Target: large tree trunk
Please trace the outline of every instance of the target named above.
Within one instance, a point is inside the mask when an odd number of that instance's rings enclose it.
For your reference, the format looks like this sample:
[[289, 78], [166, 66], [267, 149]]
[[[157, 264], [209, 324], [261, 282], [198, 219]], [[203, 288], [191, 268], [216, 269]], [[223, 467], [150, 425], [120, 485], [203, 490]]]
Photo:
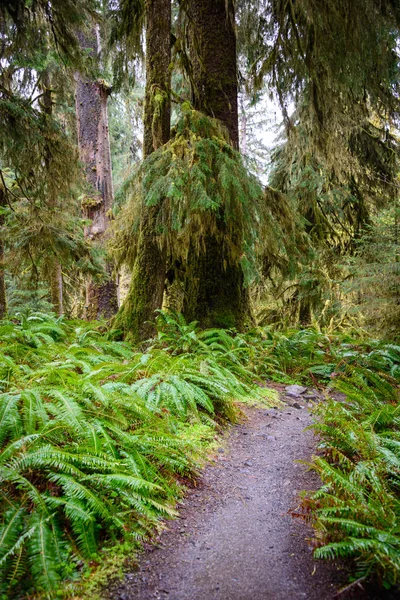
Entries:
[[[188, 4], [189, 40], [191, 69], [192, 102], [196, 109], [222, 121], [229, 133], [232, 145], [237, 149], [239, 144], [238, 127], [237, 70], [236, 43], [233, 0], [189, 0]], [[185, 297], [183, 312], [187, 319], [199, 320], [201, 326], [234, 327], [240, 330], [250, 319], [250, 307], [248, 291], [244, 288], [244, 277], [240, 264], [232, 264], [221, 250], [221, 246], [216, 237], [209, 235], [204, 254], [197, 256], [195, 251], [190, 251], [185, 282]], [[222, 212], [219, 219], [219, 225], [222, 236], [224, 231], [224, 216]]]
[[237, 61], [234, 5], [233, 0], [189, 0], [188, 5], [190, 57], [192, 69], [191, 79], [192, 95], [192, 101], [194, 108], [222, 121], [227, 127], [232, 144], [237, 149], [239, 145], [238, 116]]
[[[113, 187], [108, 123], [107, 104], [110, 89], [103, 80], [92, 80], [80, 74], [76, 74], [76, 109], [78, 129], [78, 140], [80, 157], [85, 169], [86, 179], [90, 189], [82, 204], [83, 216], [91, 221], [85, 228], [85, 237], [101, 248], [106, 244], [111, 212], [113, 201]], [[86, 287], [86, 312], [85, 317], [89, 320], [104, 318], [111, 318], [118, 311], [117, 292], [117, 287], [112, 275], [112, 264], [106, 263], [106, 279], [101, 283], [89, 280]], [[79, 36], [82, 47], [90, 49], [92, 57], [97, 57], [99, 53], [99, 45], [97, 31], [93, 28], [90, 37], [86, 38], [81, 34]]]
[[[146, 339], [154, 334], [155, 311], [161, 308], [165, 284], [167, 250], [165, 244], [160, 244], [155, 227], [160, 207], [147, 207], [143, 205], [142, 210], [137, 256], [134, 265], [130, 289], [114, 323], [115, 328], [119, 329], [136, 342]], [[171, 0], [146, 0], [146, 92], [144, 116], [144, 155], [145, 157], [170, 140], [170, 74], [171, 46]]]
[[[60, 316], [64, 313], [63, 304], [63, 283], [61, 266], [55, 254], [53, 257], [49, 258], [47, 271], [50, 289], [51, 300], [55, 313]], [[53, 101], [49, 71], [43, 72], [41, 77], [43, 92], [43, 102], [42, 104], [44, 113], [51, 119], [53, 114]], [[57, 210], [57, 200], [54, 194], [48, 199], [49, 205], [53, 211]], [[48, 152], [44, 158], [49, 175], [51, 178], [51, 156]]]
[[170, 117], [171, 113], [170, 92], [171, 32], [171, 0], [146, 0], [146, 83], [144, 117], [144, 157], [148, 156], [155, 150], [170, 140]]
[[188, 321], [197, 320], [202, 328], [214, 327], [243, 329], [244, 325], [250, 321], [248, 292], [244, 287], [243, 275], [240, 265], [233, 265], [225, 262], [225, 258], [221, 250], [221, 242], [216, 236], [208, 235], [205, 252], [198, 254], [194, 248], [190, 251], [186, 270], [184, 298], [182, 312]]
[[[3, 230], [5, 226], [5, 216], [0, 213], [0, 319], [5, 318], [7, 310], [6, 294], [5, 279], [4, 256], [4, 243], [2, 235], [4, 233]], [[0, 208], [4, 208], [6, 205], [6, 192], [1, 181], [0, 182]]]

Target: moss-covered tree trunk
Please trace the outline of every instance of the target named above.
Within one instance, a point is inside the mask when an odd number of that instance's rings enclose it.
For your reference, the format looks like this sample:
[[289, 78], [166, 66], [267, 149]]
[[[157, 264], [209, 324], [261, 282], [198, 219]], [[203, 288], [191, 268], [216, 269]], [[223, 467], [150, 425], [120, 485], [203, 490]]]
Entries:
[[[221, 242], [217, 237], [210, 235], [206, 240], [205, 251], [199, 254], [193, 249], [189, 252], [188, 263], [186, 269], [184, 298], [182, 312], [188, 321], [198, 320], [201, 327], [207, 328], [211, 327], [232, 328], [242, 330], [245, 324], [250, 322], [250, 314], [248, 292], [244, 285], [244, 277], [240, 265], [229, 264], [221, 249]], [[223, 229], [223, 222], [220, 227]]]
[[[115, 329], [119, 329], [133, 341], [138, 342], [151, 336], [154, 332], [155, 311], [162, 306], [165, 283], [167, 251], [165, 244], [160, 244], [156, 229], [159, 208], [142, 206], [142, 211], [137, 254], [132, 274], [132, 280], [128, 294], [114, 322]], [[145, 157], [170, 140], [170, 72], [171, 50], [171, 0], [146, 0], [146, 91], [144, 117], [144, 155]]]
[[[2, 319], [6, 316], [7, 308], [6, 296], [5, 275], [4, 259], [5, 259], [4, 245], [4, 241], [3, 239], [5, 223], [5, 215], [0, 213], [0, 319]], [[1, 179], [0, 182], [0, 210], [6, 206], [6, 192], [4, 188]]]
[[235, 17], [233, 0], [188, 0], [189, 40], [190, 49], [192, 100], [194, 108], [222, 121], [228, 129], [231, 142], [236, 149], [239, 145], [238, 120], [237, 56], [236, 51]]
[[[85, 228], [85, 237], [102, 249], [107, 241], [107, 235], [110, 222], [110, 213], [113, 202], [113, 187], [108, 122], [107, 105], [110, 89], [104, 80], [99, 79], [93, 80], [81, 74], [76, 74], [76, 110], [78, 130], [78, 140], [80, 157], [85, 169], [85, 173], [89, 191], [82, 204], [83, 216], [91, 221]], [[108, 262], [106, 266], [107, 275], [105, 281], [99, 283], [92, 280], [88, 281], [86, 288], [86, 306], [85, 317], [89, 320], [104, 318], [111, 318], [118, 311], [117, 287], [112, 275], [112, 265]], [[93, 29], [88, 37], [79, 34], [80, 43], [83, 47], [89, 49], [93, 58], [97, 58], [99, 54], [99, 43], [96, 29]]]
[[[189, 0], [187, 9], [189, 26], [189, 42], [191, 66], [192, 103], [196, 109], [222, 121], [228, 130], [232, 145], [237, 149], [239, 144], [238, 121], [237, 65], [234, 8], [233, 0]], [[183, 312], [187, 319], [198, 319], [203, 326], [235, 327], [240, 330], [250, 318], [250, 306], [248, 292], [244, 286], [244, 277], [240, 264], [232, 264], [224, 254], [216, 237], [209, 235], [205, 252], [198, 257], [194, 251], [190, 251], [185, 280], [185, 296]], [[224, 228], [224, 215], [221, 211], [219, 222], [222, 235]]]
[[171, 0], [146, 0], [146, 83], [144, 117], [144, 158], [170, 140], [170, 116], [171, 112], [170, 95], [170, 82], [171, 76], [170, 72], [171, 52]]

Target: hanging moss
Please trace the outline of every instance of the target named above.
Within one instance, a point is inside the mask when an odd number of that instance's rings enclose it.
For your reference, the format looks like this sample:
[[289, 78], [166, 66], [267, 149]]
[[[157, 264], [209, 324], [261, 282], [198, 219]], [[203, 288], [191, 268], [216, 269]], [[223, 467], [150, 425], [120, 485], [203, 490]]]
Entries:
[[[148, 157], [125, 185], [121, 192], [128, 200], [115, 221], [114, 230], [113, 249], [120, 263], [127, 262], [131, 268], [137, 268], [141, 216], [144, 210], [153, 210], [157, 216], [154, 225], [158, 247], [167, 253], [167, 285], [180, 287], [179, 309], [190, 319], [199, 320], [204, 326], [243, 327], [249, 315], [246, 287], [258, 277], [261, 265], [260, 256], [267, 256], [271, 264], [289, 260], [288, 255], [296, 245], [300, 252], [306, 245], [301, 233], [301, 226], [294, 216], [291, 206], [282, 194], [271, 189], [263, 190], [258, 180], [248, 172], [239, 153], [229, 144], [227, 131], [220, 122], [194, 110], [187, 103], [182, 106], [183, 116], [173, 131], [171, 140]], [[132, 307], [141, 294], [136, 290], [136, 299], [127, 299], [115, 325], [132, 333], [143, 325], [131, 318]], [[220, 282], [220, 288], [212, 299], [206, 295], [208, 278]], [[209, 261], [213, 247], [224, 260]]]
[[[234, 264], [244, 260], [252, 262], [250, 249], [256, 242], [256, 233], [263, 209], [263, 191], [258, 181], [248, 173], [239, 154], [228, 143], [227, 133], [219, 122], [191, 109], [188, 103], [183, 108], [183, 117], [176, 126], [171, 141], [155, 152], [145, 160], [139, 169], [125, 185], [123, 193], [130, 199], [117, 218], [113, 246], [120, 262], [127, 261], [132, 267], [135, 259], [142, 201], [146, 207], [159, 206], [156, 228], [160, 245], [166, 241], [169, 255], [175, 260], [186, 262], [190, 250], [198, 254], [205, 249], [207, 239], [211, 234], [218, 239], [227, 264]], [[218, 226], [218, 219], [223, 213], [224, 231]], [[243, 228], [243, 235], [237, 234]]]
[[94, 196], [89, 196], [85, 195], [82, 199], [81, 202], [81, 206], [83, 210], [87, 210], [88, 209], [97, 207], [101, 204], [103, 200], [101, 195], [93, 197]]
[[[156, 218], [152, 224], [156, 242], [166, 253], [171, 281], [181, 280], [184, 287], [184, 298], [182, 309], [191, 315], [192, 299], [207, 277], [218, 277], [228, 281], [230, 272], [243, 261], [252, 262], [251, 253], [246, 257], [246, 248], [251, 250], [255, 243], [255, 222], [260, 220], [258, 214], [261, 210], [262, 190], [255, 178], [248, 175], [239, 155], [229, 144], [227, 133], [218, 121], [211, 119], [196, 111], [187, 103], [183, 108], [183, 117], [174, 130], [172, 140], [150, 155], [125, 187], [125, 194], [129, 195], [129, 200], [116, 223], [116, 235], [114, 247], [120, 261], [127, 261], [133, 268], [137, 269], [138, 249], [139, 224], [144, 211], [152, 210]], [[129, 313], [138, 300], [138, 290], [134, 290], [137, 298], [126, 302], [116, 322], [118, 327], [135, 335], [134, 329], [144, 329], [141, 323], [134, 323]], [[214, 265], [208, 265], [204, 258], [210, 247], [210, 240], [217, 245], [225, 267], [224, 272], [215, 273]], [[236, 310], [229, 306], [229, 297], [225, 297], [226, 306], [219, 306], [218, 324], [233, 327], [238, 325], [238, 320], [233, 314]], [[199, 282], [192, 276], [194, 267], [200, 259], [205, 265]], [[195, 318], [202, 317], [197, 311]], [[244, 306], [239, 312], [245, 312]]]

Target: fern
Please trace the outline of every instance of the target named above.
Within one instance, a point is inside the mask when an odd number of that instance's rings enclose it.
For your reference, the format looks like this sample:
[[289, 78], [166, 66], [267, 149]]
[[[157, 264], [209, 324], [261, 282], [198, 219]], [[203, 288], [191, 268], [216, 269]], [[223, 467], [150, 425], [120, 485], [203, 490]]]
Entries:
[[[111, 341], [87, 324], [71, 323], [45, 315], [20, 315], [19, 320], [1, 323], [0, 354], [5, 357], [1, 371], [0, 398], [0, 475], [1, 483], [0, 510], [0, 594], [31, 594], [35, 591], [53, 594], [62, 581], [70, 576], [78, 561], [91, 561], [99, 552], [101, 546], [145, 538], [161, 517], [175, 515], [173, 504], [182, 492], [175, 477], [193, 475], [203, 454], [201, 439], [212, 439], [217, 419], [236, 418], [232, 400], [244, 397], [259, 397], [242, 343], [229, 334], [214, 330], [207, 335], [199, 332], [194, 324], [186, 325], [181, 317], [168, 316], [169, 335], [160, 334], [156, 343], [144, 354], [124, 343]], [[192, 439], [192, 431], [198, 427], [202, 434]]]
[[[382, 549], [386, 544], [388, 555], [398, 550], [392, 538], [398, 538], [400, 441], [398, 400], [393, 374], [399, 365], [399, 348], [376, 342], [360, 342], [311, 330], [279, 332], [264, 327], [240, 335], [216, 329], [201, 332], [195, 323], [187, 324], [179, 314], [159, 312], [159, 335], [143, 353], [125, 343], [115, 342], [89, 324], [67, 322], [44, 314], [22, 315], [11, 322], [0, 322], [0, 519], [0, 593], [5, 595], [54, 594], [61, 582], [76, 574], [77, 565], [91, 561], [105, 547], [144, 539], [163, 516], [174, 516], [174, 503], [181, 493], [180, 477], [194, 476], [208, 444], [213, 440], [217, 421], [236, 419], [236, 401], [276, 404], [276, 399], [254, 383], [264, 377], [306, 381], [321, 378], [347, 395], [347, 402], [328, 402], [321, 406], [318, 428], [323, 455], [314, 464], [324, 483], [310, 503], [314, 510], [316, 526], [328, 544], [353, 544], [336, 550], [359, 558], [370, 574], [375, 570], [388, 582], [396, 581], [395, 560], [390, 559], [387, 569], [383, 566]], [[377, 541], [376, 560], [370, 548]], [[335, 553], [335, 546], [325, 552]]]
[[[326, 456], [314, 458], [313, 467], [320, 475], [324, 485], [305, 502], [312, 511], [314, 525], [323, 542], [314, 554], [319, 558], [355, 558], [358, 565], [357, 574], [365, 578], [375, 575], [387, 586], [397, 585], [400, 575], [400, 428], [398, 390], [389, 383], [385, 373], [375, 373], [368, 354], [368, 367], [354, 366], [346, 367], [346, 373], [335, 383], [335, 387], [346, 394], [346, 401], [341, 403], [332, 400], [318, 408], [319, 419], [314, 427], [321, 437], [320, 448]], [[383, 363], [379, 361], [375, 365], [379, 370]]]

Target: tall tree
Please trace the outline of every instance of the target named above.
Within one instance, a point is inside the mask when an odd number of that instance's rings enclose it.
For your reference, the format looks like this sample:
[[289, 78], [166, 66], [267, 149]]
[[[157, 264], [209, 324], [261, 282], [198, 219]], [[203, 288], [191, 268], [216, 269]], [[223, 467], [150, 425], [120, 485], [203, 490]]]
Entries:
[[[49, 256], [47, 269], [50, 288], [51, 302], [56, 313], [61, 316], [64, 313], [63, 300], [63, 284], [61, 264], [55, 255]], [[53, 115], [53, 101], [51, 85], [50, 71], [46, 70], [41, 77], [41, 85], [43, 92], [42, 104], [44, 113], [50, 120]], [[49, 147], [44, 158], [49, 175], [51, 178], [51, 153]], [[49, 209], [57, 210], [57, 198], [53, 195], [48, 199]]]
[[[75, 31], [84, 26], [93, 6], [92, 0], [56, 0], [50, 3], [43, 0], [28, 5], [22, 0], [0, 3], [0, 55], [2, 67], [0, 71], [0, 171], [7, 206], [3, 242], [5, 238], [7, 269], [31, 287], [36, 287], [44, 280], [49, 283], [49, 264], [63, 263], [64, 268], [78, 264], [78, 270], [100, 271], [92, 262], [93, 255], [83, 239], [83, 231], [76, 207], [76, 201], [80, 184], [76, 139], [70, 122], [71, 92], [73, 88], [71, 72], [82, 65], [82, 55]], [[54, 306], [60, 304], [60, 288], [54, 285]], [[46, 75], [51, 73], [51, 87], [46, 81]], [[57, 266], [58, 284], [60, 271]]]
[[190, 63], [190, 74], [192, 97], [192, 103], [195, 109], [222, 121], [227, 128], [232, 145], [237, 149], [239, 145], [238, 124], [238, 98], [236, 42], [234, 0], [188, 0], [187, 8]]
[[[89, 189], [82, 204], [83, 214], [90, 222], [85, 228], [85, 237], [97, 246], [104, 248], [107, 238], [113, 201], [113, 188], [108, 123], [107, 104], [110, 88], [103, 79], [94, 79], [79, 73], [76, 77], [76, 109], [78, 129], [78, 140], [80, 156], [85, 168], [86, 179]], [[103, 318], [111, 318], [118, 311], [117, 287], [112, 275], [112, 264], [108, 261], [106, 265], [106, 280], [100, 283], [92, 279], [87, 282], [86, 291], [86, 312], [85, 316], [88, 320]], [[100, 53], [99, 33], [94, 25], [87, 35], [79, 34], [81, 46], [90, 51], [91, 57], [94, 62], [98, 60]]]
[[[0, 319], [4, 318], [6, 314], [7, 310], [6, 293], [5, 281], [4, 256], [4, 239], [5, 215], [0, 212]], [[6, 204], [6, 191], [4, 187], [3, 183], [0, 179], [0, 211], [4, 209]]]
[[[148, 338], [154, 331], [152, 323], [155, 317], [155, 310], [162, 306], [165, 283], [167, 252], [165, 243], [159, 240], [156, 224], [160, 206], [149, 207], [142, 203], [140, 225], [136, 257], [133, 269], [130, 290], [115, 322], [115, 327], [127, 332], [136, 341]], [[148, 156], [168, 141], [170, 136], [170, 73], [171, 51], [171, 0], [147, 0], [145, 7], [146, 31], [146, 83], [144, 121], [144, 158]]]
[[[239, 145], [238, 126], [238, 98], [236, 40], [234, 4], [233, 0], [187, 0], [188, 33], [190, 62], [189, 76], [192, 90], [192, 102], [195, 108], [209, 116], [219, 119], [227, 128], [231, 143], [237, 150]], [[189, 252], [187, 270], [185, 281], [185, 298], [183, 306], [183, 314], [190, 320], [195, 319], [205, 326], [221, 326], [241, 328], [250, 317], [250, 307], [248, 291], [244, 284], [244, 276], [240, 263], [230, 261], [223, 251], [217, 236], [210, 233], [206, 240], [204, 252], [196, 253], [194, 249]], [[220, 235], [224, 235], [225, 217], [223, 207], [219, 213], [218, 226]], [[237, 223], [237, 238], [241, 237], [241, 224]]]

